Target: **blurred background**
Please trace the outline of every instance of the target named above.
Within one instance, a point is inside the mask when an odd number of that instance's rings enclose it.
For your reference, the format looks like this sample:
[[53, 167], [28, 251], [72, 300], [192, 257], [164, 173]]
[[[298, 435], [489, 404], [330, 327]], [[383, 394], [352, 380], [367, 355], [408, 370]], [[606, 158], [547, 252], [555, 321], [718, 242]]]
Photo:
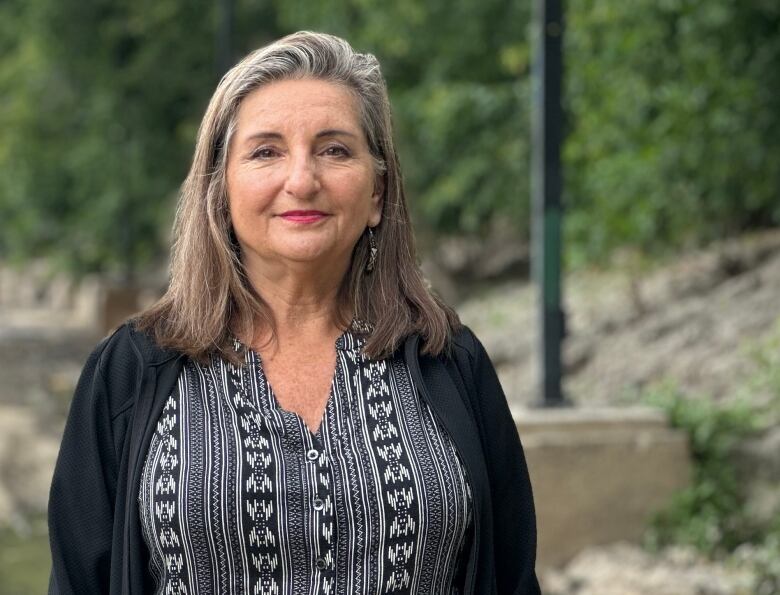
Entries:
[[[425, 273], [482, 339], [494, 361], [522, 432], [526, 424], [532, 477], [557, 505], [540, 515], [540, 540], [555, 533], [541, 521], [592, 497], [606, 510], [627, 500], [553, 477], [548, 487], [533, 438], [539, 419], [538, 298], [530, 279], [532, 20], [530, 3], [505, 0], [210, 0], [1, 0], [0, 5], [0, 594], [44, 593], [49, 565], [45, 513], [48, 485], [70, 397], [81, 367], [94, 344], [127, 314], [157, 298], [165, 288], [168, 246], [177, 190], [187, 171], [200, 118], [222, 71], [247, 52], [296, 29], [320, 30], [344, 36], [358, 49], [378, 55], [389, 85], [400, 154]], [[542, 558], [546, 594], [780, 594], [780, 217], [780, 4], [775, 0], [581, 0], [565, 6], [564, 55], [563, 243], [566, 326], [563, 360], [567, 433], [582, 419], [615, 420], [631, 436], [637, 418], [613, 411], [649, 411], [682, 440], [683, 479], [648, 511], [642, 509], [641, 530], [616, 528], [610, 539], [590, 539], [597, 531], [580, 528], [575, 552], [549, 540]], [[642, 477], [653, 485], [669, 483], [660, 464]]]

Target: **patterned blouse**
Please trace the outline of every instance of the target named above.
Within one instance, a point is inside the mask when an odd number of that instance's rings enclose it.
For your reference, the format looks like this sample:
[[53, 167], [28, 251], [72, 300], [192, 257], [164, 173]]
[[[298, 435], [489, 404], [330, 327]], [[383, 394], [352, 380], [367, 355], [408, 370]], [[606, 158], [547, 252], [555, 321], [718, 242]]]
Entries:
[[338, 594], [460, 594], [472, 516], [470, 489], [454, 446], [418, 394], [403, 359], [368, 360], [360, 353], [364, 339], [348, 330], [336, 340], [337, 364], [324, 417], [317, 434], [312, 434], [297, 414], [281, 409], [265, 376], [259, 354], [247, 349], [244, 366], [237, 367], [214, 355], [208, 366], [191, 361], [186, 364], [160, 418], [145, 461], [139, 497], [143, 534], [151, 554], [150, 566], [160, 594], [235, 594], [276, 595]]

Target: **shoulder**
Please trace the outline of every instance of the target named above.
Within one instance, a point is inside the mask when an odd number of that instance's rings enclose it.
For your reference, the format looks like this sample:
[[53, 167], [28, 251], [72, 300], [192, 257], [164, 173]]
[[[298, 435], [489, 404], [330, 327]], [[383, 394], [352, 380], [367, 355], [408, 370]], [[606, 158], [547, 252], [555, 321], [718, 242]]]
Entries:
[[[465, 364], [472, 369], [477, 365], [489, 359], [483, 345], [472, 330], [466, 325], [462, 324], [452, 330], [445, 350], [438, 355], [438, 359], [454, 361], [462, 371]], [[424, 357], [421, 351], [421, 338], [419, 334], [413, 333], [406, 337], [403, 346], [407, 359], [419, 358]]]
[[466, 325], [462, 325], [452, 332], [451, 343], [454, 349], [464, 351], [469, 357], [473, 358], [476, 357], [482, 346], [473, 331]]
[[451, 338], [451, 357], [456, 360], [463, 373], [463, 368], [467, 363], [473, 374], [481, 368], [487, 365], [493, 367], [484, 345], [472, 330], [467, 325], [463, 325], [455, 330]]
[[463, 379], [471, 401], [478, 410], [493, 412], [499, 409], [502, 411], [507, 408], [507, 401], [493, 363], [483, 344], [471, 329], [464, 325], [453, 334], [450, 359], [454, 362], [459, 374]]
[[159, 365], [178, 356], [177, 352], [162, 348], [155, 343], [152, 337], [136, 328], [132, 320], [123, 324], [99, 343], [93, 352], [93, 356], [99, 356], [98, 365], [101, 372], [119, 372], [117, 369], [132, 363], [142, 367]]
[[126, 409], [127, 403], [134, 397], [147, 369], [161, 365], [176, 358], [178, 353], [159, 347], [150, 336], [136, 328], [131, 320], [122, 325], [97, 345], [90, 356], [82, 374], [82, 382], [89, 377], [91, 386], [99, 387], [105, 391], [111, 415], [115, 415]]

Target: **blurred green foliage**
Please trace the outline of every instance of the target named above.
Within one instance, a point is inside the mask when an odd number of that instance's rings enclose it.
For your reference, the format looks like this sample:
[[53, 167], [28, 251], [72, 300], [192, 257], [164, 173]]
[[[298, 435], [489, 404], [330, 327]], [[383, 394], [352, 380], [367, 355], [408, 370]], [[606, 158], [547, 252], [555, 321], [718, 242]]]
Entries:
[[0, 111], [0, 129], [4, 130], [0, 150], [0, 248], [14, 257], [46, 254], [84, 270], [122, 267], [130, 270], [156, 253], [159, 245], [161, 221], [169, 218], [171, 196], [183, 174], [193, 138], [192, 125], [201, 109], [205, 89], [212, 84], [212, 51], [208, 44], [192, 41], [209, 38], [211, 25], [203, 14], [205, 3], [170, 0], [107, 0], [83, 2], [76, 0], [8, 0], [2, 4], [3, 47], [0, 60], [0, 93], [8, 99]]
[[688, 243], [709, 241], [750, 228], [778, 224], [780, 215], [780, 4], [773, 0], [638, 0], [632, 1], [586, 0], [570, 4], [566, 57], [568, 61], [566, 102], [573, 121], [566, 151], [570, 238], [584, 258], [605, 257], [617, 246], [628, 244], [649, 253]]
[[735, 470], [729, 460], [730, 453], [739, 440], [758, 430], [760, 426], [760, 414], [746, 402], [720, 406], [707, 399], [691, 398], [670, 385], [654, 387], [644, 397], [646, 402], [665, 411], [672, 426], [685, 430], [689, 437], [693, 466], [692, 485], [677, 494], [666, 510], [656, 516], [645, 538], [646, 544], [654, 548], [676, 543], [691, 545], [710, 555], [731, 551], [742, 543], [756, 539], [756, 530], [745, 515], [743, 497]]
[[[780, 5], [773, 0], [636, 0], [584, 0], [568, 5], [566, 41], [566, 99], [568, 139], [565, 156], [569, 255], [574, 262], [606, 258], [621, 245], [650, 252], [780, 222], [780, 68]], [[3, 0], [0, 9], [0, 257], [22, 259], [44, 254], [81, 271], [100, 269], [132, 271], [164, 253], [176, 191], [187, 170], [197, 124], [217, 79], [215, 51], [216, 3], [197, 0]], [[423, 230], [487, 234], [494, 219], [510, 219], [524, 238], [529, 227], [530, 3], [501, 0], [399, 0], [393, 3], [374, 0], [235, 0], [236, 56], [298, 28], [336, 32], [380, 58], [391, 90], [401, 156], [413, 211]]]

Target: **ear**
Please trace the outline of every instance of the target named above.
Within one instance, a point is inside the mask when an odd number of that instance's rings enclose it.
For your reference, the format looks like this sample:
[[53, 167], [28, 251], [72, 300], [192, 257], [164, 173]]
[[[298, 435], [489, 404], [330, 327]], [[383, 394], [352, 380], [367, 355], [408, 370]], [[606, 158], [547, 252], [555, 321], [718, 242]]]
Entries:
[[368, 225], [371, 227], [376, 227], [381, 221], [385, 190], [386, 185], [385, 184], [384, 175], [378, 175], [375, 180], [374, 189], [370, 199], [372, 203], [372, 209], [369, 218]]

